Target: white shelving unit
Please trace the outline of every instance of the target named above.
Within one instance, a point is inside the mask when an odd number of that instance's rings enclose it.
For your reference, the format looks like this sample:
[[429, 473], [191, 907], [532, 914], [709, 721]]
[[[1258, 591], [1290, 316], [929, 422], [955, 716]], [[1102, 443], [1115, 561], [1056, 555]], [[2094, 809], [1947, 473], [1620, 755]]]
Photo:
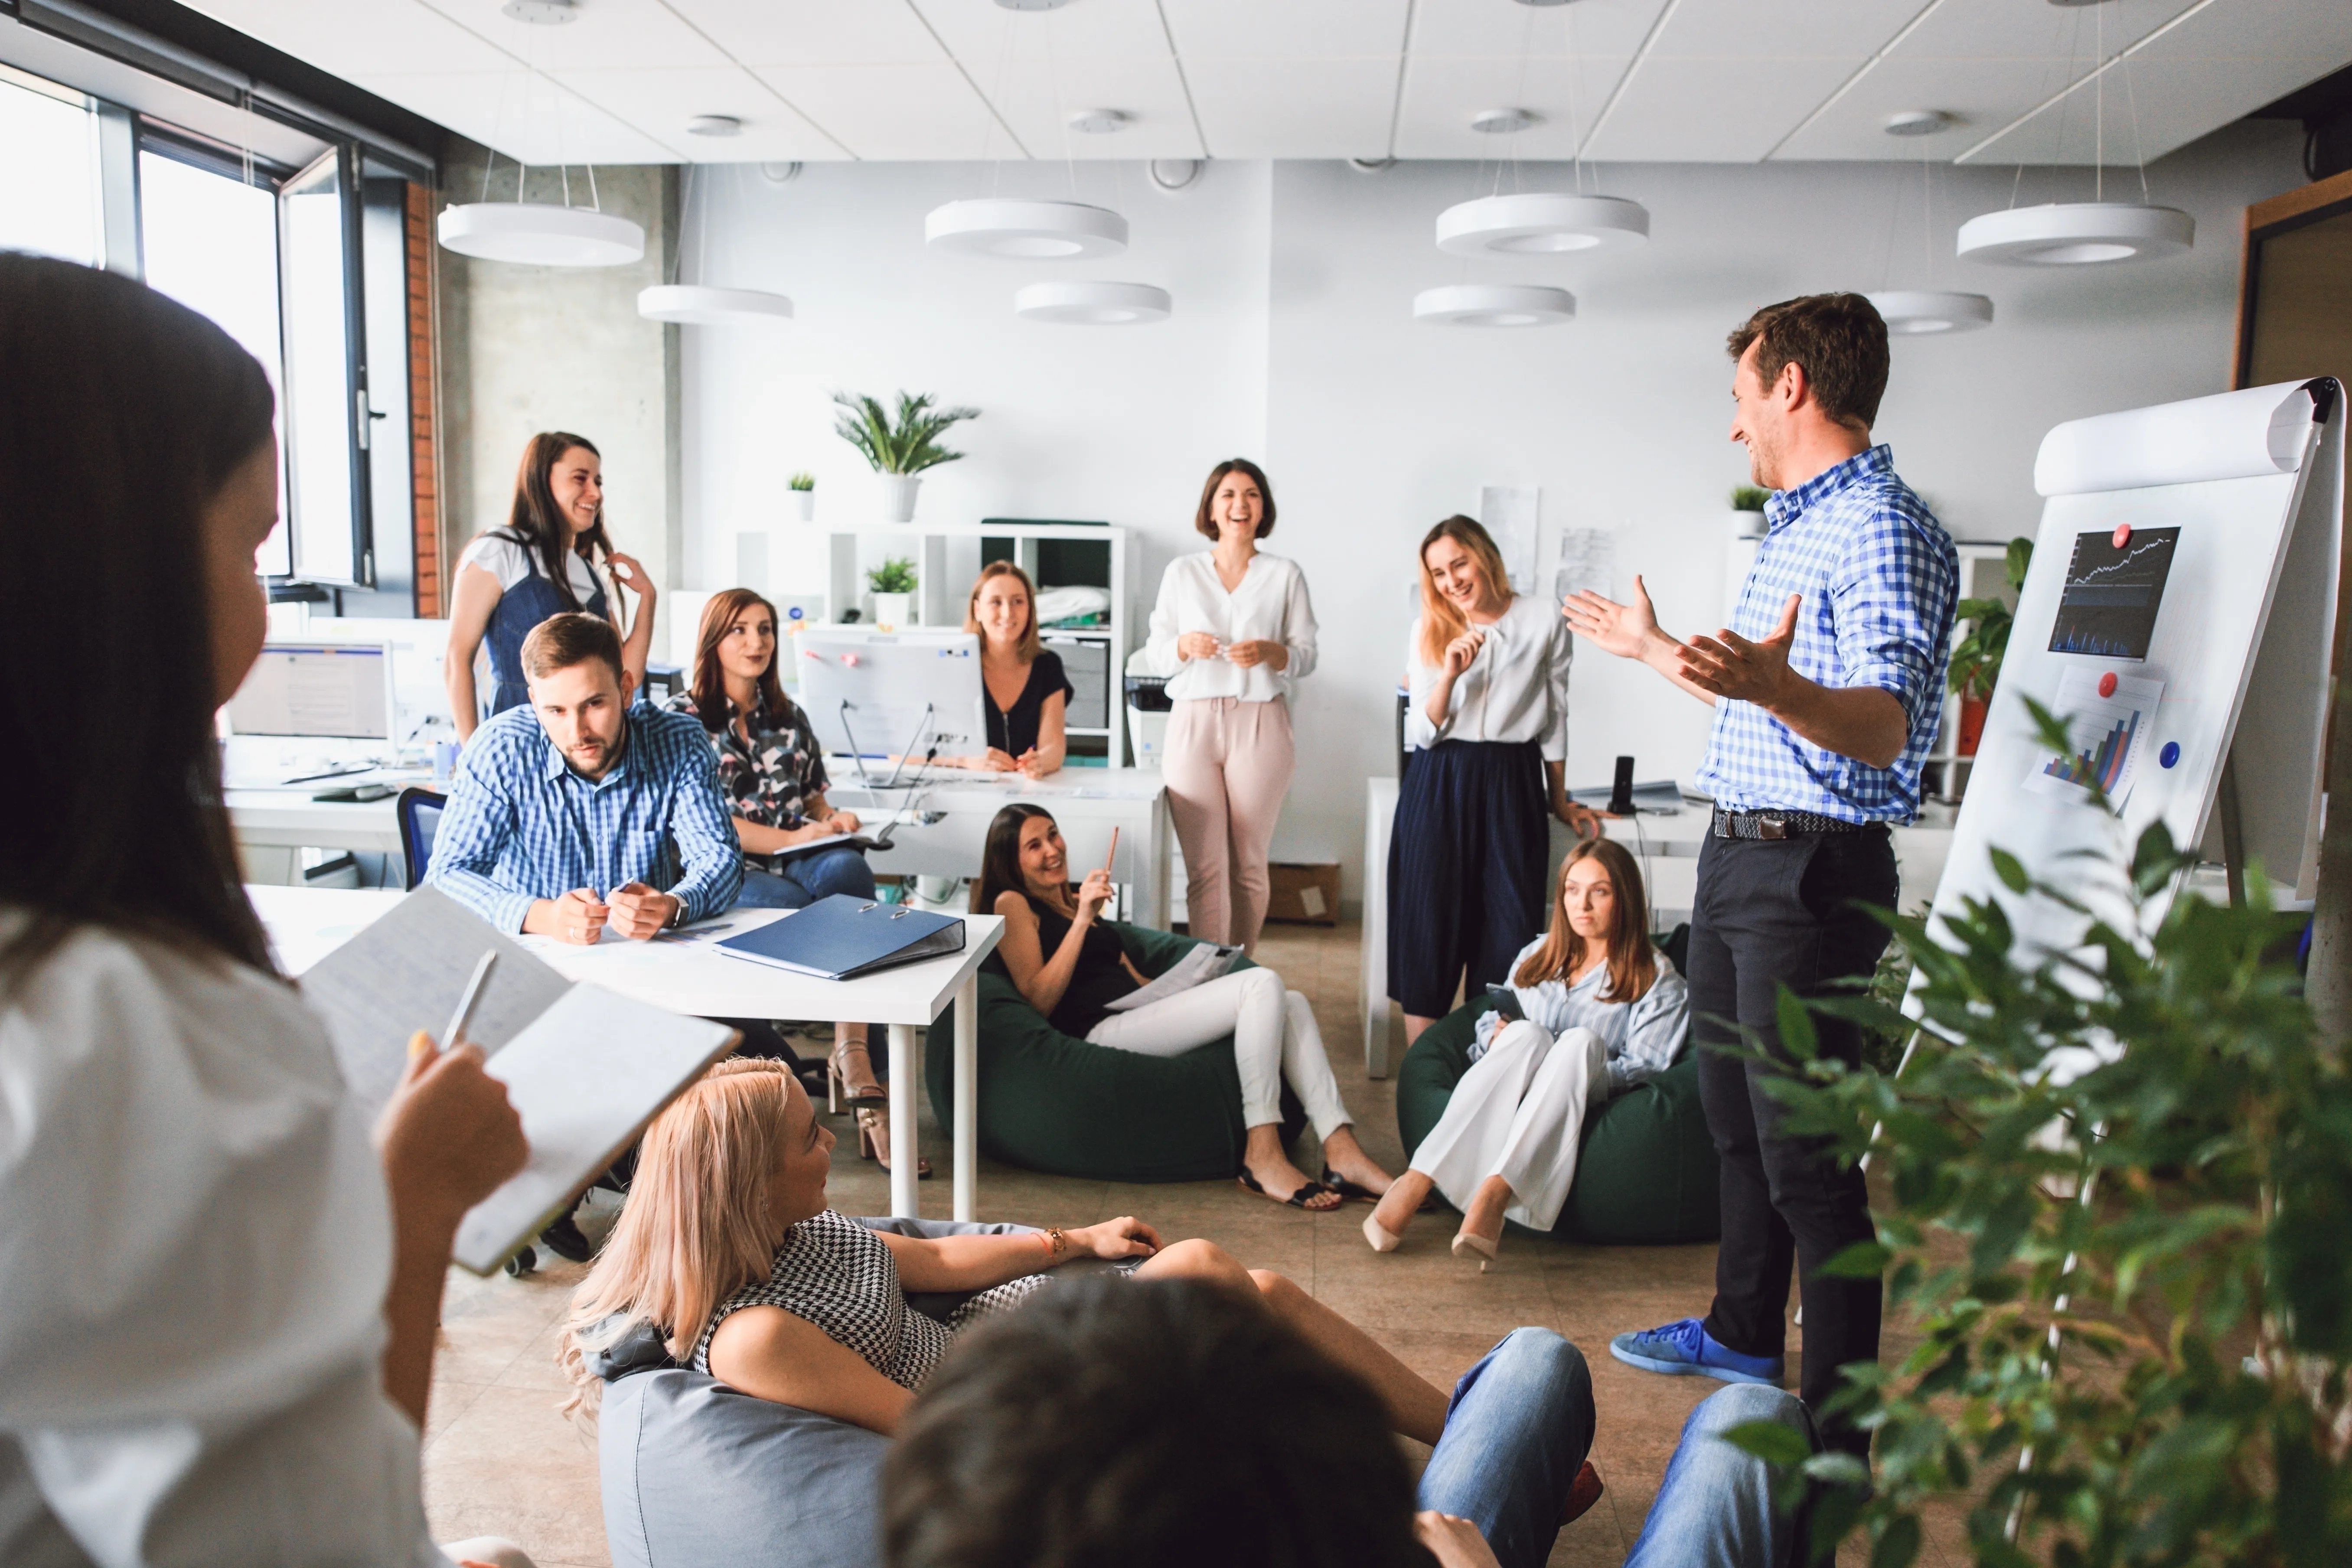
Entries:
[[970, 590], [985, 560], [1010, 558], [1041, 588], [1084, 585], [1103, 588], [1111, 595], [1108, 624], [1097, 626], [1041, 629], [1045, 641], [1063, 658], [1077, 692], [1066, 724], [1072, 755], [1123, 767], [1129, 757], [1122, 678], [1126, 658], [1138, 643], [1134, 613], [1133, 558], [1129, 531], [1118, 525], [1007, 521], [950, 523], [787, 524], [738, 534], [738, 575], [781, 603], [822, 597], [821, 621], [838, 623], [846, 609], [859, 610], [859, 624], [873, 625], [872, 594], [866, 588], [866, 574], [893, 556], [912, 560], [916, 571], [915, 625], [960, 628]]
[[[1958, 755], [1956, 750], [1960, 721], [1960, 698], [1948, 687], [1943, 695], [1942, 717], [1936, 741], [1923, 764], [1922, 794], [1929, 798], [1955, 804], [1962, 798], [1974, 757]], [[2006, 581], [2006, 542], [1994, 543], [1958, 542], [1961, 598], [1998, 597], [2015, 608], [2017, 595]], [[1954, 627], [1955, 643], [1967, 635], [1971, 623], [1962, 622]]]

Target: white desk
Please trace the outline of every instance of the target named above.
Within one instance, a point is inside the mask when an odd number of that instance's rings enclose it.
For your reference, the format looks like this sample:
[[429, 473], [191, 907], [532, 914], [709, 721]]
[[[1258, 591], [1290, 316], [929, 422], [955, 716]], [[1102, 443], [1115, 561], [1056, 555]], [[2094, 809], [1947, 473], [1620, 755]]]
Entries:
[[402, 848], [395, 807], [397, 795], [365, 803], [313, 801], [312, 793], [347, 785], [341, 780], [329, 780], [298, 789], [230, 790], [224, 795], [247, 877], [253, 881], [301, 882], [295, 853], [305, 847], [400, 855]]
[[[784, 911], [738, 910], [670, 937], [646, 942], [611, 941], [585, 948], [528, 936], [516, 939], [567, 978], [593, 983], [622, 994], [688, 1016], [880, 1022], [889, 1026], [892, 1214], [918, 1215], [916, 1110], [923, 1078], [914, 1050], [914, 1029], [929, 1026], [950, 1001], [955, 1004], [952, 1217], [972, 1219], [976, 1198], [977, 968], [1001, 939], [1003, 921], [995, 916], [967, 916], [964, 952], [847, 981], [824, 981], [732, 958], [712, 950], [710, 940], [787, 917]], [[289, 973], [304, 972], [396, 904], [405, 893], [377, 890], [320, 889], [255, 885], [247, 889]]]
[[[918, 790], [875, 788], [860, 782], [853, 761], [830, 756], [827, 799], [865, 817], [885, 810], [913, 808], [944, 814], [937, 823], [900, 825], [892, 834], [892, 848], [872, 854], [868, 861], [878, 874], [976, 877], [988, 826], [998, 810], [1013, 802], [1034, 802], [1051, 812], [1064, 835], [1074, 876], [1103, 863], [1114, 826], [1121, 833], [1112, 879], [1133, 889], [1132, 920], [1165, 931], [1170, 923], [1172, 830], [1166, 804], [1164, 782], [1158, 770], [1067, 768], [1039, 782], [1017, 775], [935, 772]], [[889, 770], [867, 765], [877, 784]]]

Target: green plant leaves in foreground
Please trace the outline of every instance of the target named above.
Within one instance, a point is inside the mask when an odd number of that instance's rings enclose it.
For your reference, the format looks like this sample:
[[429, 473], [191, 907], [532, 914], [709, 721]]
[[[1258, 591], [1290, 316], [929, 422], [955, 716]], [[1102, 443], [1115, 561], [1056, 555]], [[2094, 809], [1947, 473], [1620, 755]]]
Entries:
[[1821, 1137], [1846, 1161], [1871, 1156], [1879, 1241], [1845, 1248], [1824, 1271], [1886, 1280], [1888, 1342], [1909, 1347], [1897, 1360], [1853, 1368], [1824, 1415], [1873, 1433], [1873, 1486], [1839, 1486], [1843, 1456], [1805, 1457], [1801, 1436], [1766, 1423], [1737, 1429], [1729, 1440], [1784, 1468], [1783, 1498], [1811, 1498], [1817, 1561], [1858, 1534], [1874, 1565], [1914, 1562], [1929, 1505], [1961, 1508], [1971, 1560], [1984, 1565], [2352, 1564], [2352, 1084], [2340, 1052], [2318, 1037], [2292, 956], [2302, 917], [2272, 910], [2261, 879], [2243, 909], [2181, 896], [2159, 922], [2154, 908], [2189, 860], [2158, 826], [2108, 859], [2073, 864], [2137, 917], [2114, 925], [2090, 918], [2080, 882], [2063, 891], [1998, 852], [1995, 870], [2011, 898], [2057, 900], [2088, 923], [2078, 950], [2028, 957], [1998, 903], [1973, 903], [1929, 939], [1924, 919], [1886, 916], [1910, 964], [1920, 1035], [1900, 1070], [1822, 1058], [1811, 1017], [1835, 1015], [1878, 1032], [1890, 1027], [1885, 996], [1784, 997], [1779, 1018], [1789, 1073], [1774, 1084], [1792, 1132]]

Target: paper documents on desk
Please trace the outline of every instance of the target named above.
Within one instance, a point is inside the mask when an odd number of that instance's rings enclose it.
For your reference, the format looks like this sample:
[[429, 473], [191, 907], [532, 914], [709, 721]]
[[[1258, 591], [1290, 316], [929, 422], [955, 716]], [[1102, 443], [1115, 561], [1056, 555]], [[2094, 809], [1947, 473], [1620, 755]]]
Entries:
[[488, 1057], [487, 1071], [506, 1084], [531, 1149], [525, 1168], [464, 1216], [456, 1238], [455, 1259], [478, 1275], [494, 1272], [613, 1163], [665, 1106], [736, 1043], [737, 1032], [713, 1022], [677, 1015], [585, 983], [573, 984], [444, 894], [420, 889], [301, 976], [302, 995], [327, 1022], [340, 1067], [353, 1098], [372, 1121], [391, 1098], [404, 1070], [410, 1037], [418, 1030], [438, 1037], [485, 949], [499, 957], [465, 1032]]
[[1105, 1005], [1108, 1011], [1124, 1012], [1150, 1005], [1223, 976], [1242, 954], [1242, 948], [1202, 942], [1190, 949], [1174, 966], [1137, 991]]

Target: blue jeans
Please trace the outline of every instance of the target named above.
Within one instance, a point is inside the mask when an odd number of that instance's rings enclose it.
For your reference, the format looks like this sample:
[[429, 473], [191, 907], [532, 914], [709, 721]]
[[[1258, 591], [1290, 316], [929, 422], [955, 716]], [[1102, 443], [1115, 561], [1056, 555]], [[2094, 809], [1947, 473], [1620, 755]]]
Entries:
[[1571, 1486], [1592, 1444], [1595, 1415], [1589, 1369], [1577, 1347], [1549, 1329], [1521, 1328], [1511, 1332], [1460, 1379], [1450, 1401], [1444, 1429], [1422, 1477], [1417, 1507], [1466, 1518], [1477, 1525], [1503, 1568], [1542, 1568], [1550, 1552]]
[[782, 870], [772, 872], [746, 864], [742, 888], [736, 901], [739, 907], [796, 910], [837, 893], [868, 900], [876, 896], [876, 881], [862, 850], [838, 846], [783, 861]]
[[1756, 1384], [1733, 1384], [1721, 1389], [1695, 1408], [1686, 1422], [1657, 1499], [1624, 1568], [1684, 1568], [1694, 1563], [1729, 1568], [1784, 1568], [1799, 1560], [1804, 1521], [1785, 1515], [1775, 1506], [1774, 1492], [1786, 1472], [1736, 1447], [1721, 1435], [1735, 1426], [1756, 1421], [1773, 1421], [1801, 1432], [1818, 1451], [1822, 1445], [1810, 1413], [1797, 1397], [1783, 1391]]

